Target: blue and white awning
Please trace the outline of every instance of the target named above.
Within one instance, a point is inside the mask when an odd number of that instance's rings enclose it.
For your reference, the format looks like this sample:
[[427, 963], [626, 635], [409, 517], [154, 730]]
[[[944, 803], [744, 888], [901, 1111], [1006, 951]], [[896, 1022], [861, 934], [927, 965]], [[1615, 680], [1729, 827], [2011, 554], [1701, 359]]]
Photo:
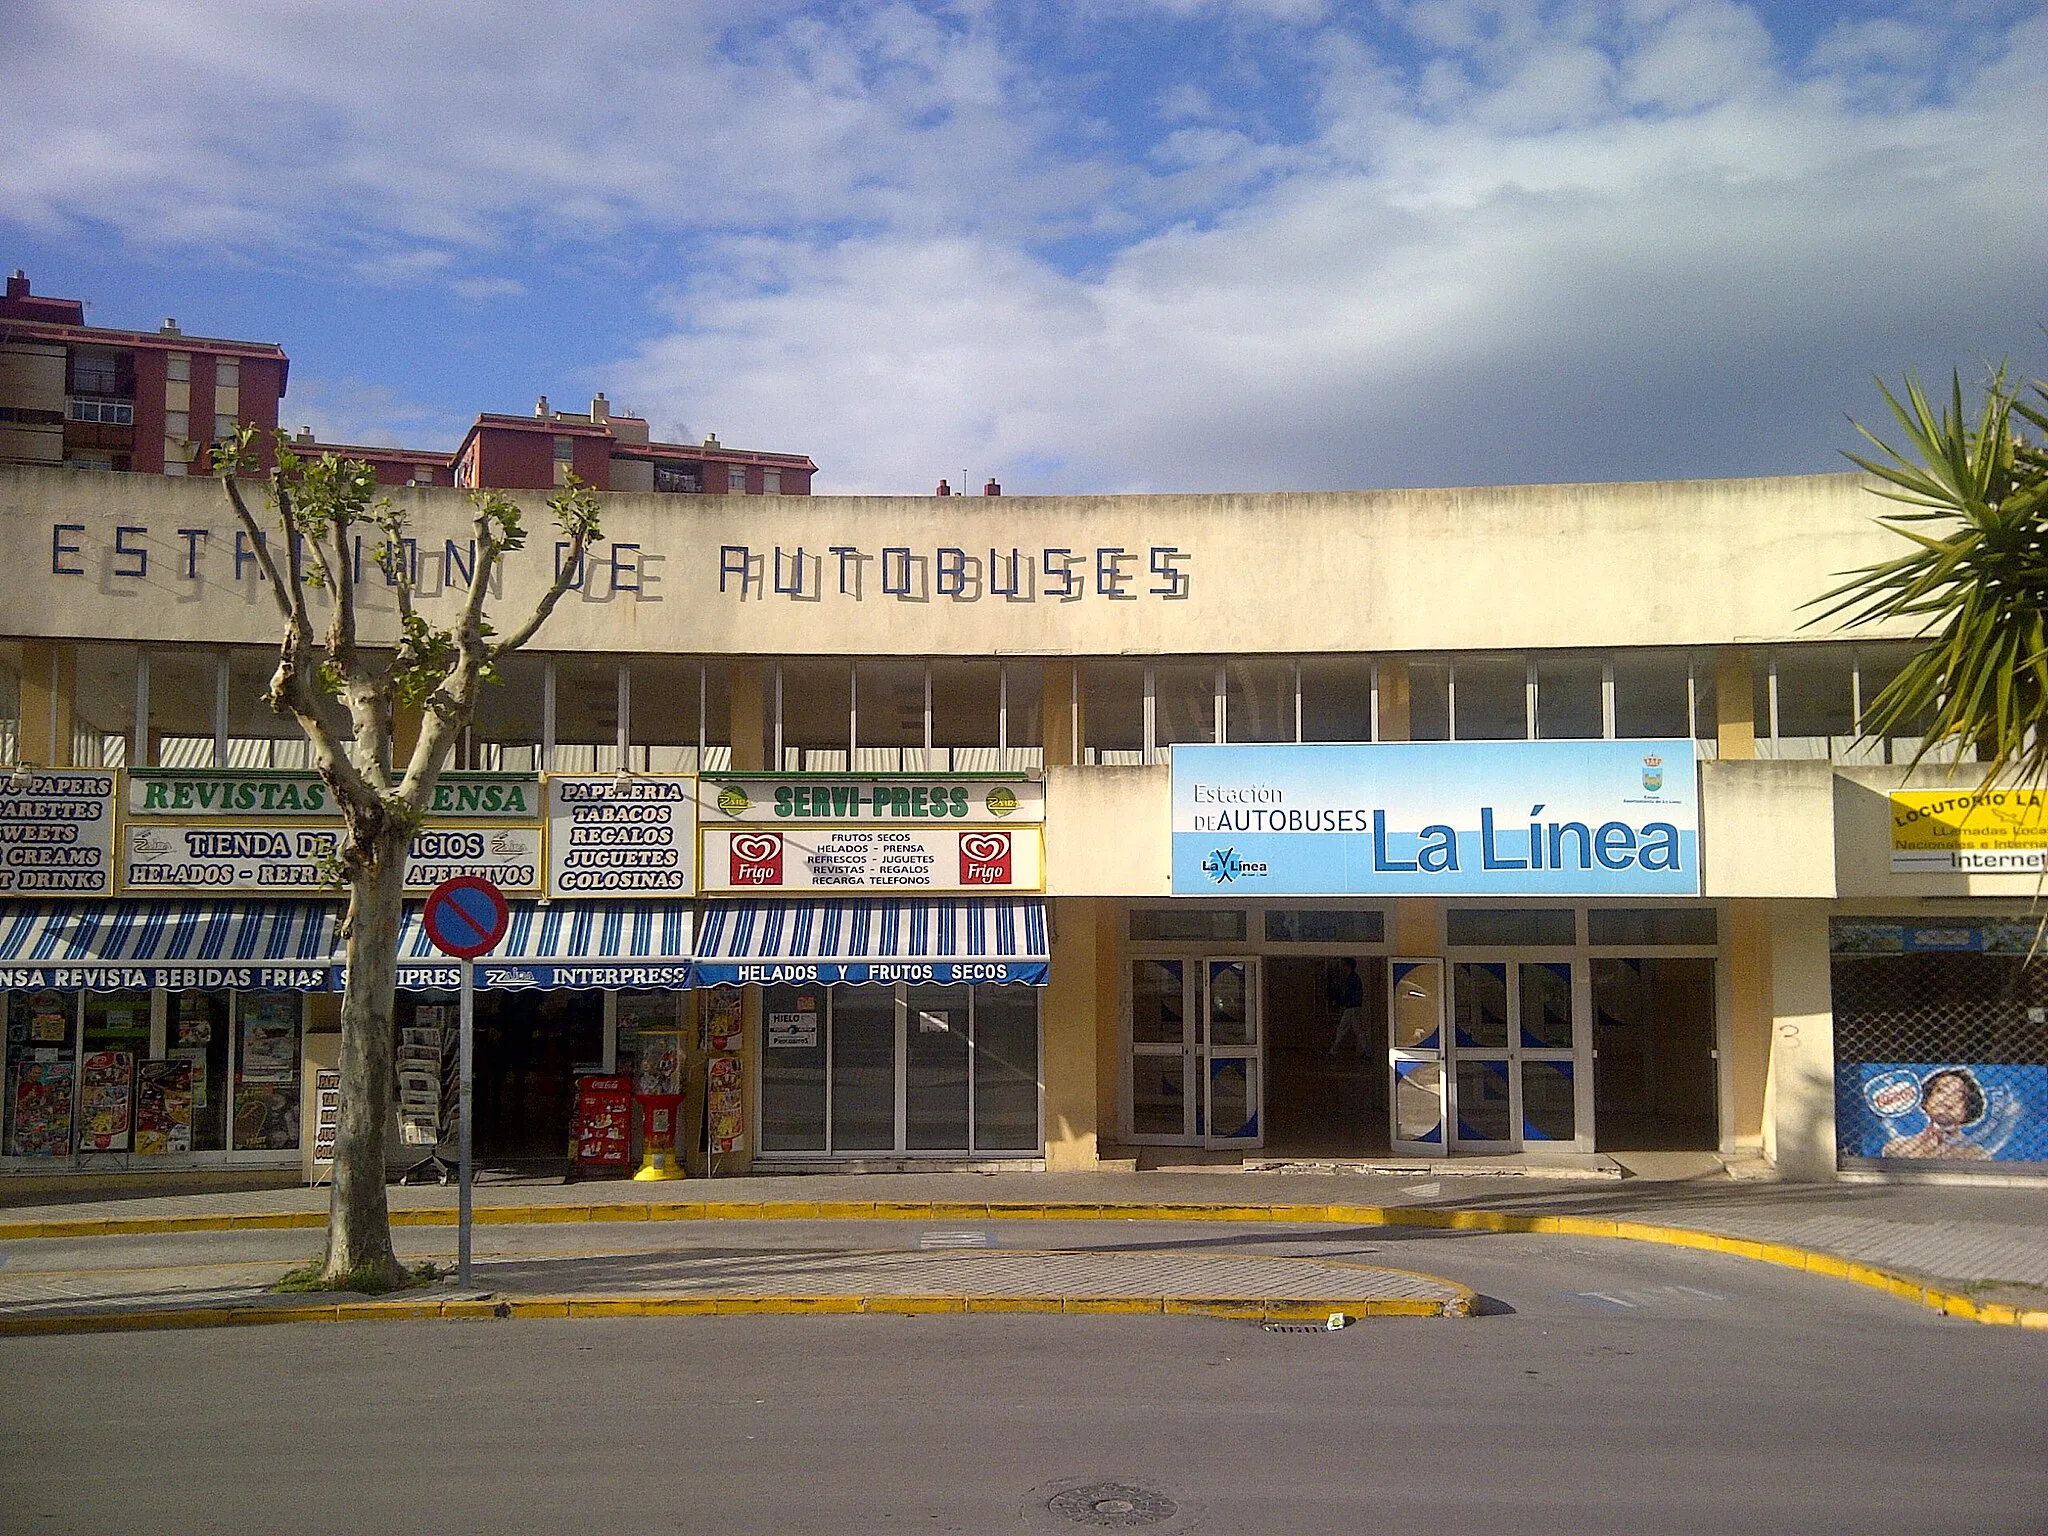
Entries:
[[209, 900], [91, 900], [8, 903], [0, 909], [0, 989], [120, 990], [225, 988], [324, 991], [338, 987], [343, 956], [340, 935], [343, 907], [323, 901]]
[[[531, 901], [513, 901], [506, 935], [494, 949], [478, 958], [475, 985], [487, 989], [675, 989], [689, 986], [693, 925], [690, 903], [669, 901], [560, 901], [545, 905]], [[397, 984], [402, 990], [452, 989], [460, 986], [460, 964], [436, 951], [421, 924], [419, 907], [410, 907], [400, 933]]]
[[1047, 983], [1049, 950], [1045, 902], [1039, 898], [993, 897], [913, 900], [868, 897], [808, 901], [737, 900], [705, 903], [695, 972], [698, 985], [798, 983]]

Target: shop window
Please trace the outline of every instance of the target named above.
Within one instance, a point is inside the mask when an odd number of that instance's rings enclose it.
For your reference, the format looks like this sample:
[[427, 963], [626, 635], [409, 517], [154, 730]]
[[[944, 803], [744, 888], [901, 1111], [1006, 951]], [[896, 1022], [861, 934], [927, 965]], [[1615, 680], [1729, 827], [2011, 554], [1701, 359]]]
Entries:
[[1041, 1146], [1039, 1102], [1039, 996], [1036, 988], [1013, 986], [979, 986], [973, 992], [974, 1151], [983, 1152], [1034, 1152]]
[[1604, 666], [1600, 657], [1548, 656], [1536, 660], [1537, 706], [1537, 736], [1542, 739], [1600, 739], [1604, 734]]
[[1362, 656], [1306, 658], [1299, 667], [1299, 696], [1301, 740], [1313, 742], [1366, 742], [1373, 739], [1372, 716], [1373, 677], [1371, 660]]
[[83, 1002], [75, 1144], [79, 1152], [109, 1151], [126, 1153], [134, 1151], [135, 1089], [138, 1065], [149, 1056], [151, 998], [147, 991], [86, 994]]
[[1410, 722], [1409, 739], [1417, 741], [1442, 741], [1451, 739], [1451, 667], [1448, 662], [1424, 660], [1409, 663], [1410, 695]]
[[299, 1143], [301, 994], [294, 992], [240, 992], [235, 995], [236, 1025], [231, 1149], [240, 1152], [297, 1150]]
[[189, 990], [171, 993], [167, 1000], [166, 1059], [190, 1063], [191, 1150], [215, 1152], [226, 1149], [231, 1000], [230, 992]]
[[530, 773], [539, 770], [547, 683], [545, 662], [540, 657], [513, 654], [496, 662], [497, 681], [484, 684], [479, 690], [469, 737], [468, 768], [481, 771]]
[[923, 661], [873, 660], [857, 662], [854, 669], [853, 770], [861, 772], [914, 772], [926, 770], [926, 670]]
[[633, 771], [653, 774], [699, 771], [706, 687], [703, 663], [670, 656], [644, 655], [629, 659], [629, 764]]
[[1454, 731], [1456, 740], [1519, 740], [1528, 737], [1527, 668], [1521, 657], [1474, 656], [1457, 659], [1453, 676], [1455, 705]]
[[1446, 914], [1447, 943], [1456, 946], [1570, 946], [1576, 939], [1576, 913], [1571, 909], [1500, 909], [1450, 908]]
[[[1004, 748], [999, 768], [1012, 772], [1041, 768], [1044, 763], [1044, 675], [1041, 663], [1029, 660], [1012, 660], [1002, 663]], [[1063, 693], [1058, 706], [1064, 709], [1068, 701]]]
[[67, 1157], [71, 1154], [75, 1103], [77, 1094], [76, 1027], [80, 993], [53, 990], [13, 991], [7, 998], [5, 1101], [0, 1107], [5, 1119], [3, 1146], [8, 1154], [25, 1157]]
[[312, 764], [310, 745], [293, 715], [273, 712], [267, 698], [276, 663], [275, 651], [238, 651], [230, 655], [227, 702], [227, 767], [239, 769], [309, 769]]
[[969, 1144], [971, 1031], [972, 1024], [969, 986], [907, 988], [905, 1026], [905, 1147], [910, 1150], [967, 1149]]
[[849, 748], [852, 726], [852, 673], [847, 662], [832, 660], [793, 660], [780, 663], [778, 670], [779, 717], [776, 733], [780, 743], [782, 771], [846, 771], [849, 767]]
[[826, 990], [818, 987], [769, 987], [762, 989], [763, 1045], [761, 1060], [761, 1145], [764, 1152], [823, 1152], [827, 1148]]
[[930, 768], [937, 771], [976, 772], [1001, 771], [1005, 766], [1002, 753], [1005, 697], [1004, 665], [996, 660], [934, 660], [930, 665], [932, 744]]
[[1224, 740], [1235, 742], [1292, 742], [1297, 738], [1296, 671], [1291, 661], [1232, 661], [1225, 665], [1225, 693]]
[[1153, 727], [1152, 746], [1157, 761], [1157, 749], [1183, 743], [1213, 743], [1217, 741], [1217, 667], [1212, 663], [1163, 663], [1152, 668]]
[[151, 764], [175, 768], [205, 768], [214, 766], [221, 676], [221, 658], [202, 651], [151, 651], [147, 658], [148, 714]]
[[550, 765], [556, 771], [614, 773], [624, 766], [621, 756], [620, 662], [614, 658], [557, 657], [554, 662], [554, 734]]
[[1276, 943], [1333, 943], [1378, 944], [1384, 942], [1384, 914], [1377, 910], [1315, 910], [1267, 909], [1264, 916], [1266, 941]]
[[1717, 913], [1712, 907], [1668, 908], [1589, 909], [1588, 915], [1588, 942], [1596, 946], [1711, 946], [1717, 942]]
[[1107, 659], [1085, 662], [1083, 673], [1083, 733], [1088, 764], [1136, 765], [1145, 761], [1145, 670], [1142, 663]]
[[[1618, 654], [1612, 663], [1615, 728], [1616, 738], [1672, 738], [1693, 734], [1689, 708], [1690, 660], [1683, 652], [1639, 652]], [[1715, 735], [1710, 715], [1704, 727], [1708, 735]]]
[[892, 987], [853, 986], [834, 989], [831, 998], [831, 1147], [834, 1153], [895, 1150], [895, 1077], [896, 1003]]
[[1243, 943], [1247, 932], [1246, 912], [1241, 909], [1190, 907], [1142, 908], [1129, 912], [1129, 934], [1133, 942], [1171, 943], [1186, 942], [1213, 943]]

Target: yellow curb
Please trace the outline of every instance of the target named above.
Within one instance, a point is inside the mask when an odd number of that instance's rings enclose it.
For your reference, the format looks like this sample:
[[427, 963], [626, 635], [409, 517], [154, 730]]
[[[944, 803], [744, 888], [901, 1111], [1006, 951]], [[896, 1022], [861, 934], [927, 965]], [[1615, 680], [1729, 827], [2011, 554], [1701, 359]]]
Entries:
[[1087, 1315], [1141, 1315], [1162, 1313], [1164, 1309], [1164, 1298], [1122, 1297], [1061, 1297], [1060, 1308], [1065, 1313]]
[[706, 1202], [672, 1202], [650, 1204], [648, 1211], [649, 1221], [688, 1221], [705, 1219]]
[[866, 1296], [859, 1298], [861, 1312], [872, 1314], [895, 1315], [918, 1315], [964, 1313], [968, 1310], [969, 1298], [963, 1295], [892, 1295], [888, 1296]]
[[988, 1219], [989, 1209], [985, 1203], [959, 1202], [933, 1202], [928, 1213], [928, 1219], [942, 1221], [983, 1221]]
[[1061, 1298], [1000, 1296], [969, 1296], [967, 1300], [967, 1310], [972, 1313], [1058, 1313], [1064, 1309]]

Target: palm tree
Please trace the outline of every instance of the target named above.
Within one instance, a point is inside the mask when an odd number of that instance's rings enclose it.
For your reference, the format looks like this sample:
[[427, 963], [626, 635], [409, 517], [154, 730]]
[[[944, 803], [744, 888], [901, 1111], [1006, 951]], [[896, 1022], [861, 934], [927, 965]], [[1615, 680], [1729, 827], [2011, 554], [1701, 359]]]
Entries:
[[1975, 745], [1987, 785], [2000, 778], [2039, 783], [2048, 769], [2048, 450], [2024, 437], [2014, 422], [2048, 432], [2048, 384], [2012, 385], [2002, 365], [1987, 384], [1982, 409], [1973, 421], [1966, 413], [1960, 376], [1952, 376], [1951, 399], [1937, 411], [1915, 378], [1907, 376], [1903, 401], [1880, 381], [1879, 388], [1905, 436], [1900, 449], [1857, 425], [1882, 458], [1846, 457], [1884, 483], [1876, 493], [1911, 508], [1879, 519], [1914, 547], [1894, 557], [1848, 573], [1843, 583], [1815, 600], [1817, 624], [1846, 615], [1844, 629], [1905, 619], [1929, 642], [1867, 706], [1860, 727], [1867, 737], [1919, 736], [1917, 762], [1940, 745]]

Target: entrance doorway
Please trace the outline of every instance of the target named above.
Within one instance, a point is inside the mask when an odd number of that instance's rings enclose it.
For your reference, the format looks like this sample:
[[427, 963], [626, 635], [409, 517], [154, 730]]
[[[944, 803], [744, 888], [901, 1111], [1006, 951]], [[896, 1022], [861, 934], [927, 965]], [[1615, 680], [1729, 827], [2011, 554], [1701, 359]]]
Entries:
[[576, 1073], [600, 1070], [604, 1057], [604, 994], [596, 991], [534, 991], [530, 992], [478, 992], [476, 1000], [475, 1147], [478, 1158], [516, 1162], [561, 1161], [567, 1157]]
[[1596, 1060], [1594, 1066], [1596, 1144], [1599, 1151], [1714, 1150], [1717, 1145], [1714, 962], [1709, 958], [1602, 958], [1591, 961]]
[[1261, 1017], [1260, 961], [1243, 955], [1195, 958], [1147, 958], [1130, 962], [1131, 1032], [1127, 1064], [1130, 1092], [1129, 1138], [1133, 1143], [1250, 1149], [1264, 1145], [1264, 1034]]
[[1386, 960], [1380, 956], [1268, 957], [1264, 963], [1269, 1075], [1267, 1149], [1279, 1155], [1303, 1158], [1346, 1158], [1384, 1155], [1388, 1150], [1387, 1069], [1385, 1059]]

